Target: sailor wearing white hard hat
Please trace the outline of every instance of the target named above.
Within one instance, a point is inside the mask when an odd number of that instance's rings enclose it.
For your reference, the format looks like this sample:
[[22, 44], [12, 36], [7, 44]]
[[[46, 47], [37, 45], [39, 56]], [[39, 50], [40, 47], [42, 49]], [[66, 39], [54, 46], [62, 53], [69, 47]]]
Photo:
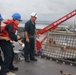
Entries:
[[36, 17], [37, 19], [37, 13], [34, 12], [30, 14], [32, 17]]
[[[34, 54], [35, 50], [34, 52], [35, 46], [35, 39], [36, 27], [36, 23], [35, 22], [37, 18], [37, 13], [34, 12], [29, 15], [31, 16], [30, 20], [25, 23], [24, 33], [25, 37], [25, 42], [24, 42], [26, 46], [24, 49], [24, 52], [25, 62], [36, 61], [38, 60], [35, 58], [35, 52]], [[29, 56], [30, 54], [30, 58]], [[30, 60], [29, 61], [29, 59], [30, 59]]]

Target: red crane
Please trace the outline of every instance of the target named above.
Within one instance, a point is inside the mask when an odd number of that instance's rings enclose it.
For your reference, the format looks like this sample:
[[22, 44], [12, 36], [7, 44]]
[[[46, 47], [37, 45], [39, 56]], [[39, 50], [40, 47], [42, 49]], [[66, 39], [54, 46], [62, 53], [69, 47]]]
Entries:
[[[38, 31], [37, 34], [38, 35], [44, 34], [46, 32], [50, 30], [55, 30], [58, 26], [60, 24], [67, 20], [76, 15], [76, 8], [75, 10], [69, 13], [61, 18], [50, 24], [44, 28]], [[37, 40], [36, 41], [36, 47], [38, 51], [41, 47], [42, 42], [46, 39], [44, 38], [41, 42]]]

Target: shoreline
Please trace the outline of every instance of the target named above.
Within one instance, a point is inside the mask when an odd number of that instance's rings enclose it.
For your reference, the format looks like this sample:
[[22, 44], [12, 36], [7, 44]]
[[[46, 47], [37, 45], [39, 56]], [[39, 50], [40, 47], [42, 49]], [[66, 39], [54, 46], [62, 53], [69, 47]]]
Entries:
[[[24, 32], [24, 27], [18, 27], [18, 32]], [[41, 29], [36, 29], [37, 31]]]
[[[22, 37], [24, 37], [24, 27], [18, 27], [18, 33], [16, 33]], [[41, 29], [36, 29], [37, 31]]]

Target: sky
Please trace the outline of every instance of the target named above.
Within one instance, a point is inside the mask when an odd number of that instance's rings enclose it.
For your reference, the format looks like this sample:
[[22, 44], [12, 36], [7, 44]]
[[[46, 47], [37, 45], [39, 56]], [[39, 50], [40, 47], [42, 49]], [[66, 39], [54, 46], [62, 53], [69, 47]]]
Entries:
[[[12, 14], [17, 12], [20, 13], [23, 20], [26, 20], [30, 18], [30, 14], [33, 12], [36, 12], [38, 16], [37, 20], [41, 20], [54, 21], [58, 19], [72, 11], [76, 9], [76, 0], [0, 0], [0, 12], [2, 15], [4, 19], [12, 18], [11, 17]], [[71, 19], [67, 21], [71, 22], [76, 22], [76, 16]]]

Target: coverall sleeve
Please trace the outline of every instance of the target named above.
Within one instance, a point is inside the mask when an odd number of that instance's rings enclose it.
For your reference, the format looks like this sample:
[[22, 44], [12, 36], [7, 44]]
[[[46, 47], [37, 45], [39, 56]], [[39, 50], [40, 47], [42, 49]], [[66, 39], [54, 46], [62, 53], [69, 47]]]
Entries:
[[14, 30], [14, 28], [12, 24], [10, 24], [6, 26], [6, 30], [8, 31], [9, 37], [15, 41], [19, 41], [17, 39], [17, 35], [15, 35]]
[[28, 32], [29, 30], [29, 24], [27, 23], [25, 23], [24, 32]]

